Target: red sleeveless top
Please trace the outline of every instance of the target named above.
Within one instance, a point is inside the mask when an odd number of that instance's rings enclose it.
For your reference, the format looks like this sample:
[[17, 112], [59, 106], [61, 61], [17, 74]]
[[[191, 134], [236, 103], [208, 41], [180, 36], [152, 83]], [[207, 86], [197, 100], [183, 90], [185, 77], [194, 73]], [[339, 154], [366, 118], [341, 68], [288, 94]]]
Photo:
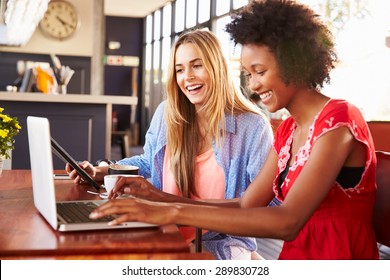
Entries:
[[278, 174], [273, 183], [274, 192], [279, 200], [283, 201], [299, 175], [310, 155], [313, 146], [318, 138], [330, 131], [343, 126], [347, 127], [358, 141], [366, 145], [367, 157], [363, 174], [359, 183], [353, 188], [343, 189], [336, 181], [331, 188], [326, 198], [301, 230], [295, 240], [284, 243], [279, 259], [379, 259], [377, 244], [372, 226], [372, 216], [375, 202], [376, 188], [376, 161], [374, 145], [365, 120], [358, 109], [344, 100], [330, 99], [315, 119], [309, 130], [309, 134], [305, 144], [298, 152], [294, 164], [290, 167], [286, 177], [279, 188], [278, 183], [280, 175], [285, 169], [291, 156], [290, 153], [293, 133], [297, 125], [291, 117], [285, 120], [279, 127], [276, 133], [273, 147], [279, 156], [278, 167]]

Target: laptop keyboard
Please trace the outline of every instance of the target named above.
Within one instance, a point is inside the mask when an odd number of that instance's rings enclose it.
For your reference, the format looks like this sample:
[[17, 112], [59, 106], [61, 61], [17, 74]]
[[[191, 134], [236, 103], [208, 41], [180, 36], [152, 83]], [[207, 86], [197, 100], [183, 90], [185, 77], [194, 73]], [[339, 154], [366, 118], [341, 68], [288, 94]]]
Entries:
[[90, 219], [89, 217], [90, 213], [98, 206], [92, 202], [70, 202], [68, 203], [57, 203], [57, 213], [68, 223], [86, 223], [105, 222], [109, 222], [115, 218], [112, 216], [105, 217], [98, 219]]

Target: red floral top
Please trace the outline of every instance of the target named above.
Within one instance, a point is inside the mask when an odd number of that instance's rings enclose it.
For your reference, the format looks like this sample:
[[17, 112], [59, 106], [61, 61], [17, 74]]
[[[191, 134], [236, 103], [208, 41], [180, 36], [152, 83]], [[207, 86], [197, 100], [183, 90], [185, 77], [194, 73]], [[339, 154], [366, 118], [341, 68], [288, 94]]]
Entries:
[[367, 159], [361, 180], [354, 188], [343, 189], [336, 181], [330, 190], [326, 198], [301, 230], [295, 240], [284, 243], [279, 259], [378, 259], [379, 257], [376, 241], [372, 225], [372, 215], [375, 203], [376, 187], [376, 181], [375, 177], [376, 167], [375, 149], [366, 122], [358, 109], [344, 100], [330, 99], [315, 119], [310, 128], [307, 140], [304, 146], [299, 149], [294, 163], [289, 170], [282, 184], [278, 186], [280, 174], [285, 170], [291, 155], [290, 153], [293, 133], [296, 127], [296, 123], [291, 117], [285, 120], [279, 127], [276, 133], [273, 147], [279, 156], [278, 167], [278, 174], [273, 183], [274, 192], [279, 200], [283, 201], [299, 175], [310, 155], [313, 146], [317, 139], [328, 132], [343, 126], [347, 127], [358, 141], [366, 145], [367, 149]]

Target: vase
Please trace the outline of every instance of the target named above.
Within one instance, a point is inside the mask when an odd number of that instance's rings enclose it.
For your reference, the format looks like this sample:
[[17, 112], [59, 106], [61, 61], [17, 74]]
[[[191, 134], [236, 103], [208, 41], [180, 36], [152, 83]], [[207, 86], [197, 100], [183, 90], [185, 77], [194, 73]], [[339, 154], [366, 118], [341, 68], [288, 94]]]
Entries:
[[0, 176], [2, 175], [3, 165], [4, 167], [5, 157], [4, 156], [0, 155]]
[[5, 155], [0, 155], [0, 177], [1, 175], [3, 170], [8, 170], [12, 169], [12, 163], [11, 158], [12, 154], [11, 152], [13, 151], [9, 151], [8, 153], [9, 157], [7, 160]]

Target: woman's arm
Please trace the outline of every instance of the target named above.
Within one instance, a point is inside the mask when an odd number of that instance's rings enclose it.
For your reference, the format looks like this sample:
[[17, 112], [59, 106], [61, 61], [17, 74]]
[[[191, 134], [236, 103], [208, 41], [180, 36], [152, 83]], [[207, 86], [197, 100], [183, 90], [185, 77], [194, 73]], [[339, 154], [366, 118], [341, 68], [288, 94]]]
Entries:
[[[131, 157], [122, 159], [117, 162], [118, 164], [125, 165], [134, 165], [139, 167], [139, 174], [146, 178], [151, 178], [154, 172], [154, 166], [153, 162], [156, 161], [155, 156], [157, 152], [157, 149], [161, 149], [162, 145], [166, 143], [166, 129], [164, 117], [164, 112], [166, 104], [166, 101], [162, 101], [159, 105], [154, 113], [149, 127], [146, 133], [145, 138], [145, 142], [143, 148], [143, 153], [139, 155], [135, 155]], [[159, 179], [155, 178], [152, 178], [155, 182]]]
[[[337, 176], [356, 143], [351, 134], [347, 128], [339, 128], [324, 135], [316, 141], [309, 158], [305, 166], [286, 197], [284, 203], [278, 207], [256, 207], [256, 200], [246, 197], [252, 195], [256, 196], [256, 190], [262, 192], [262, 180], [267, 170], [275, 173], [276, 167], [272, 168], [270, 164], [275, 162], [275, 155], [270, 155], [265, 167], [253, 183], [243, 199], [242, 206], [250, 208], [233, 208], [185, 204], [157, 203], [138, 199], [130, 200], [112, 200], [102, 206], [92, 213], [91, 217], [95, 218], [113, 214], [121, 215], [111, 223], [116, 224], [128, 221], [141, 221], [159, 224], [167, 224], [172, 223], [193, 226], [234, 235], [278, 238], [285, 240], [293, 240], [327, 195]], [[271, 179], [266, 178], [267, 182]]]
[[124, 194], [147, 200], [154, 201], [176, 203], [182, 203], [198, 205], [222, 205], [225, 207], [239, 207], [239, 199], [221, 200], [195, 200], [188, 198], [167, 193], [159, 190], [155, 187], [148, 181], [142, 177], [120, 177], [117, 181], [115, 187], [109, 195], [109, 199], [113, 199], [118, 197]]

